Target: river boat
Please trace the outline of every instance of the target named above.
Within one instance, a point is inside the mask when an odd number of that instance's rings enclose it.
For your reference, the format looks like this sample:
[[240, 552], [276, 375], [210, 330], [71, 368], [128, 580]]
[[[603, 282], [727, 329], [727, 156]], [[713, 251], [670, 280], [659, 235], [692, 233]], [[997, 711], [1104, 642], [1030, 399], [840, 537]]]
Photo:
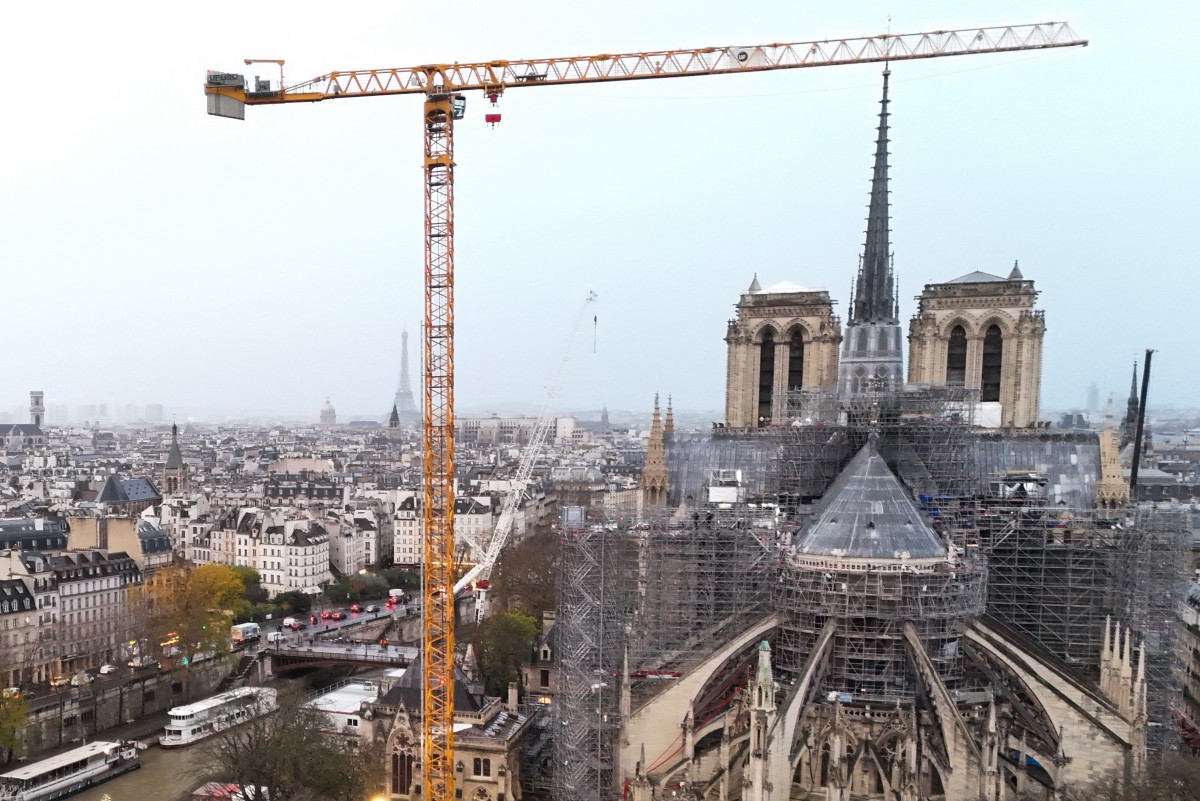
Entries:
[[276, 689], [266, 687], [247, 687], [234, 689], [188, 705], [171, 708], [169, 712], [169, 721], [158, 741], [162, 748], [183, 747], [274, 711], [278, 708]]
[[50, 801], [63, 798], [137, 768], [141, 766], [139, 744], [131, 741], [95, 741], [0, 775], [0, 801]]

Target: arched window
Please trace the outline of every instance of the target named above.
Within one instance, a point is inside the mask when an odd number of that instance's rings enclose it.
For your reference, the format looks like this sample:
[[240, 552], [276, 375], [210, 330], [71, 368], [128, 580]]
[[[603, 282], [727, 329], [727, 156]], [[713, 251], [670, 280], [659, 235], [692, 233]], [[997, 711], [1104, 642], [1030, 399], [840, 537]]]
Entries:
[[769, 328], [763, 332], [760, 349], [759, 390], [757, 415], [762, 423], [770, 420], [772, 413], [772, 399], [774, 380], [774, 364], [775, 352], [774, 331]]
[[396, 743], [397, 748], [391, 752], [391, 792], [397, 795], [408, 795], [408, 789], [413, 783], [413, 743], [409, 741], [408, 736], [401, 734]]
[[981, 401], [988, 402], [998, 402], [1000, 398], [1001, 370], [1003, 351], [1003, 340], [1000, 328], [996, 325], [991, 325], [986, 331], [983, 343], [981, 389]]
[[967, 344], [965, 329], [960, 325], [956, 325], [950, 332], [947, 349], [946, 378], [947, 385], [956, 386], [961, 386], [965, 385]]
[[792, 334], [789, 343], [788, 374], [788, 390], [794, 390], [803, 389], [804, 345], [801, 329], [795, 329]]

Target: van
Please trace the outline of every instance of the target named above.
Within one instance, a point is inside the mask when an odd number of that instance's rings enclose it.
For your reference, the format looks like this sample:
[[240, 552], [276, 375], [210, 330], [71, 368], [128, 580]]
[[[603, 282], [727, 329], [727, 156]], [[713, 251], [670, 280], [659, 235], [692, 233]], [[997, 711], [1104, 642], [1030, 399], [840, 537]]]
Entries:
[[280, 643], [284, 641], [286, 635], [281, 632], [269, 632], [266, 638], [268, 643]]
[[72, 677], [70, 682], [71, 686], [78, 687], [86, 686], [93, 681], [93, 677], [90, 673], [83, 671], [76, 674]]
[[283, 619], [281, 626], [291, 628], [295, 628], [300, 622], [294, 617], [287, 617]]

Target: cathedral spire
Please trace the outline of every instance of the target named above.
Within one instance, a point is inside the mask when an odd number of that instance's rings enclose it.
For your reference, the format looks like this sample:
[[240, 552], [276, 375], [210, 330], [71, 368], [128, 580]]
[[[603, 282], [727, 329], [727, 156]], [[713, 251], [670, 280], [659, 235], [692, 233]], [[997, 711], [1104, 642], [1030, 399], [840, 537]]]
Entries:
[[898, 322], [895, 313], [895, 290], [890, 261], [888, 165], [888, 81], [891, 70], [885, 68], [881, 106], [863, 257], [850, 322]]
[[669, 445], [673, 441], [674, 427], [674, 421], [672, 403], [672, 396], [668, 394], [668, 399], [663, 431], [664, 443]]

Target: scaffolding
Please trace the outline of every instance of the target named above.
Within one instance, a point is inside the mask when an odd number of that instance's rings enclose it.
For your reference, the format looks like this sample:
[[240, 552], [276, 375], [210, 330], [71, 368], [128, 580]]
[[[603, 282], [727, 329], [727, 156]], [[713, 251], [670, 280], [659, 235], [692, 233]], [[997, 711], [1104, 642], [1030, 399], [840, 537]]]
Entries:
[[560, 684], [554, 707], [554, 797], [597, 801], [614, 797], [617, 771], [615, 734], [622, 721], [622, 710], [634, 709], [668, 685], [661, 678], [682, 675], [710, 656], [714, 644], [730, 637], [767, 612], [769, 580], [774, 570], [774, 514], [754, 506], [732, 503], [727, 507], [695, 508], [635, 521], [592, 520], [563, 530], [557, 623]]
[[965, 496], [971, 490], [971, 468], [974, 457], [972, 431], [978, 391], [958, 387], [910, 387], [869, 394], [848, 399], [829, 392], [798, 390], [789, 392], [784, 401], [788, 424], [768, 430], [779, 443], [770, 488], [793, 513], [802, 514], [805, 505], [822, 496], [852, 455], [864, 444], [871, 431], [878, 433], [880, 454], [897, 467], [898, 476], [929, 503]]
[[779, 574], [775, 594], [777, 608], [783, 611], [775, 667], [787, 683], [795, 683], [829, 619], [836, 623], [833, 642], [817, 689], [819, 694], [851, 695], [856, 701], [892, 703], [914, 699], [919, 689], [906, 652], [904, 626], [911, 623], [943, 683], [953, 691], [964, 687], [965, 673], [959, 641], [964, 626], [983, 612], [986, 572], [981, 558], [876, 561], [790, 554]]
[[1131, 511], [1132, 525], [1120, 540], [1117, 619], [1122, 620], [1135, 631], [1146, 651], [1147, 718], [1152, 724], [1147, 731], [1147, 749], [1154, 754], [1175, 753], [1183, 747], [1175, 721], [1183, 711], [1184, 669], [1181, 650], [1182, 626], [1177, 612], [1187, 593], [1188, 550], [1190, 541], [1186, 508], [1176, 505], [1158, 505], [1142, 502]]

